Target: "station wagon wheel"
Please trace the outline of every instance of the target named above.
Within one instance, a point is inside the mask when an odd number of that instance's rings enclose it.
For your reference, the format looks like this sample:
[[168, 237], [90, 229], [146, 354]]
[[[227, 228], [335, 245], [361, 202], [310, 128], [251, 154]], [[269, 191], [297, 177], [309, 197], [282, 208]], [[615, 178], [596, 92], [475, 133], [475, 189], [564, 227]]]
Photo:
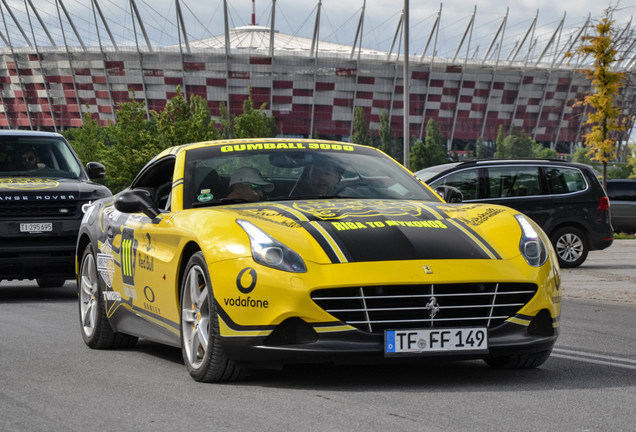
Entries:
[[62, 287], [65, 283], [67, 281], [63, 278], [37, 278], [36, 282], [40, 288], [53, 288]]
[[189, 259], [181, 286], [181, 342], [183, 359], [190, 374], [195, 380], [203, 382], [212, 382], [231, 381], [240, 378], [243, 374], [243, 369], [226, 355], [221, 344], [216, 301], [215, 301], [206, 263], [202, 252], [197, 252]]
[[580, 266], [586, 260], [589, 249], [587, 245], [587, 239], [581, 230], [573, 227], [563, 227], [555, 231], [552, 235], [551, 240], [555, 248], [558, 257], [559, 263], [562, 268], [571, 268]]
[[87, 346], [94, 349], [117, 348], [134, 346], [138, 338], [126, 334], [114, 332], [107, 319], [105, 306], [100, 286], [95, 257], [90, 243], [85, 248], [80, 264], [78, 281], [79, 314], [82, 336]]

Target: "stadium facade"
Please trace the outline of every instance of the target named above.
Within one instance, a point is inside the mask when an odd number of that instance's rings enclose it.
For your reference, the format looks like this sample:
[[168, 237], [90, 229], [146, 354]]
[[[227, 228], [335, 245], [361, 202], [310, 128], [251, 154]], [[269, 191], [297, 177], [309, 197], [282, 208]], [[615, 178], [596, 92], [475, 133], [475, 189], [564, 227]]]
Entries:
[[[188, 95], [199, 95], [206, 100], [214, 118], [220, 117], [219, 105], [224, 102], [233, 114], [241, 113], [250, 88], [256, 106], [266, 102], [268, 112], [274, 115], [281, 136], [323, 137], [348, 140], [353, 131], [354, 108], [363, 107], [371, 130], [378, 130], [381, 111], [387, 110], [395, 137], [402, 137], [406, 129], [404, 119], [404, 59], [399, 50], [404, 19], [398, 24], [390, 51], [361, 49], [365, 10], [360, 14], [355, 40], [350, 46], [326, 42], [319, 39], [320, 0], [316, 12], [312, 39], [283, 34], [270, 27], [251, 25], [230, 29], [225, 8], [225, 28], [221, 35], [191, 41], [180, 10], [184, 0], [174, 2], [179, 44], [153, 47], [145, 30], [144, 21], [133, 0], [129, 0], [132, 23], [137, 26], [134, 46], [122, 46], [113, 37], [99, 0], [91, 0], [98, 45], [89, 47], [83, 42], [62, 0], [55, 0], [62, 35], [68, 32], [77, 43], [56, 44], [31, 0], [26, 0], [21, 11], [2, 0], [1, 7], [4, 27], [0, 34], [4, 46], [0, 46], [0, 127], [57, 130], [81, 126], [83, 113], [88, 112], [103, 125], [114, 120], [118, 104], [134, 98], [145, 103], [149, 110], [162, 110], [168, 100], [175, 96], [178, 86]], [[436, 57], [440, 11], [420, 55], [408, 57], [408, 128], [411, 136], [423, 137], [427, 120], [435, 119], [450, 147], [458, 148], [481, 137], [486, 141], [494, 141], [501, 124], [507, 132], [513, 127], [561, 152], [570, 152], [582, 139], [585, 107], [572, 105], [591, 89], [589, 80], [579, 72], [591, 59], [576, 57], [567, 60], [566, 53], [577, 47], [589, 24], [571, 30], [569, 39], [562, 38], [563, 20], [541, 47], [533, 37], [537, 17], [520, 37], [512, 50], [504, 52], [507, 15], [493, 32], [489, 48], [480, 58], [470, 54], [472, 18], [453, 57]], [[624, 145], [632, 132], [636, 115], [636, 37], [630, 23], [619, 29], [617, 69], [627, 73], [627, 85], [622, 88], [619, 102], [627, 128], [617, 137]], [[276, 7], [273, 0], [270, 23], [274, 23]], [[44, 42], [35, 35], [48, 35]]]

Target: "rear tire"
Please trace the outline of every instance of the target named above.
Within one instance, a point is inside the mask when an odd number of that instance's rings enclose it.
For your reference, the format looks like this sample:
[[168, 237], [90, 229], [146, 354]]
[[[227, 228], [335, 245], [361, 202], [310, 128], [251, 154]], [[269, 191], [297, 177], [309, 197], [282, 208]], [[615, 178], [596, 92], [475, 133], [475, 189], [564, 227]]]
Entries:
[[558, 257], [560, 267], [565, 268], [572, 268], [580, 266], [586, 260], [589, 250], [587, 238], [581, 230], [573, 227], [564, 227], [558, 229], [552, 234], [551, 239]]
[[65, 284], [66, 280], [67, 279], [59, 278], [39, 278], [35, 280], [40, 288], [56, 288], [61, 287]]
[[202, 252], [197, 252], [189, 260], [182, 280], [180, 297], [181, 311], [181, 343], [184, 362], [192, 378], [201, 382], [213, 382], [234, 381], [243, 376], [244, 372], [242, 367], [232, 360], [228, 358], [221, 344], [217, 308], [206, 263]]
[[108, 321], [102, 291], [100, 287], [95, 257], [90, 242], [85, 248], [80, 265], [78, 282], [79, 314], [82, 336], [86, 345], [94, 349], [124, 348], [134, 346], [138, 338], [126, 334], [114, 332]]
[[499, 369], [532, 369], [541, 366], [549, 357], [552, 350], [541, 351], [536, 353], [511, 355], [503, 356], [498, 356], [487, 358], [484, 361], [491, 367]]

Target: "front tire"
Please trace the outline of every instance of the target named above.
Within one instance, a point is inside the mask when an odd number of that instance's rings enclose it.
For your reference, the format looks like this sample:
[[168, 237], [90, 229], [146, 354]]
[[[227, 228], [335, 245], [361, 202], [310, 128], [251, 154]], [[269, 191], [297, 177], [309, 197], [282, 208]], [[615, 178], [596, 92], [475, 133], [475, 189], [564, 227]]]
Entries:
[[581, 230], [573, 227], [563, 227], [555, 231], [552, 235], [551, 239], [558, 257], [560, 267], [565, 268], [572, 268], [580, 266], [586, 260], [589, 250], [587, 238]]
[[109, 323], [106, 316], [106, 310], [100, 286], [95, 257], [90, 242], [85, 248], [80, 265], [78, 282], [79, 314], [82, 336], [87, 346], [94, 349], [101, 349], [131, 347], [135, 345], [137, 338], [126, 334], [114, 332]]
[[199, 251], [192, 256], [188, 262], [181, 286], [181, 342], [183, 359], [191, 377], [200, 382], [215, 382], [232, 381], [240, 378], [243, 374], [243, 369], [235, 362], [227, 357], [221, 343], [216, 302], [214, 296], [206, 263], [202, 252]]

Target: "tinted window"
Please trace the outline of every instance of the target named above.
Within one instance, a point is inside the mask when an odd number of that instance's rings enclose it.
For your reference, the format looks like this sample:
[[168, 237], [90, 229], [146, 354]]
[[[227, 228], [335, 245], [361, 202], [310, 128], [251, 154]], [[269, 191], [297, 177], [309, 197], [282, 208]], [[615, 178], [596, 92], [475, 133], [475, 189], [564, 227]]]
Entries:
[[478, 183], [478, 169], [468, 169], [453, 173], [431, 183], [432, 187], [443, 186], [441, 185], [455, 187], [461, 191], [463, 195], [463, 200], [477, 199]]
[[587, 189], [587, 184], [583, 175], [580, 170], [572, 168], [562, 167], [548, 167], [546, 170], [546, 176], [550, 190], [552, 194], [563, 194], [581, 191]]
[[632, 182], [608, 182], [608, 195], [611, 200], [632, 201], [636, 201], [636, 181]]
[[[413, 199], [439, 202], [439, 196], [423, 186], [419, 180], [392, 159], [373, 149], [362, 147], [328, 143], [292, 143], [260, 142], [255, 140], [243, 143], [187, 149], [184, 179], [184, 208], [199, 206], [226, 204], [223, 200], [228, 194], [232, 175], [240, 168], [254, 168], [264, 180], [274, 186], [265, 199], [276, 200], [314, 199], [331, 196], [342, 198], [393, 199]], [[312, 167], [331, 166], [337, 173], [337, 185], [328, 193], [313, 190], [313, 184], [310, 180]]]
[[488, 186], [487, 198], [496, 198], [538, 195], [541, 193], [539, 177], [539, 169], [535, 166], [502, 166], [498, 167], [492, 167], [488, 168], [489, 179]]

